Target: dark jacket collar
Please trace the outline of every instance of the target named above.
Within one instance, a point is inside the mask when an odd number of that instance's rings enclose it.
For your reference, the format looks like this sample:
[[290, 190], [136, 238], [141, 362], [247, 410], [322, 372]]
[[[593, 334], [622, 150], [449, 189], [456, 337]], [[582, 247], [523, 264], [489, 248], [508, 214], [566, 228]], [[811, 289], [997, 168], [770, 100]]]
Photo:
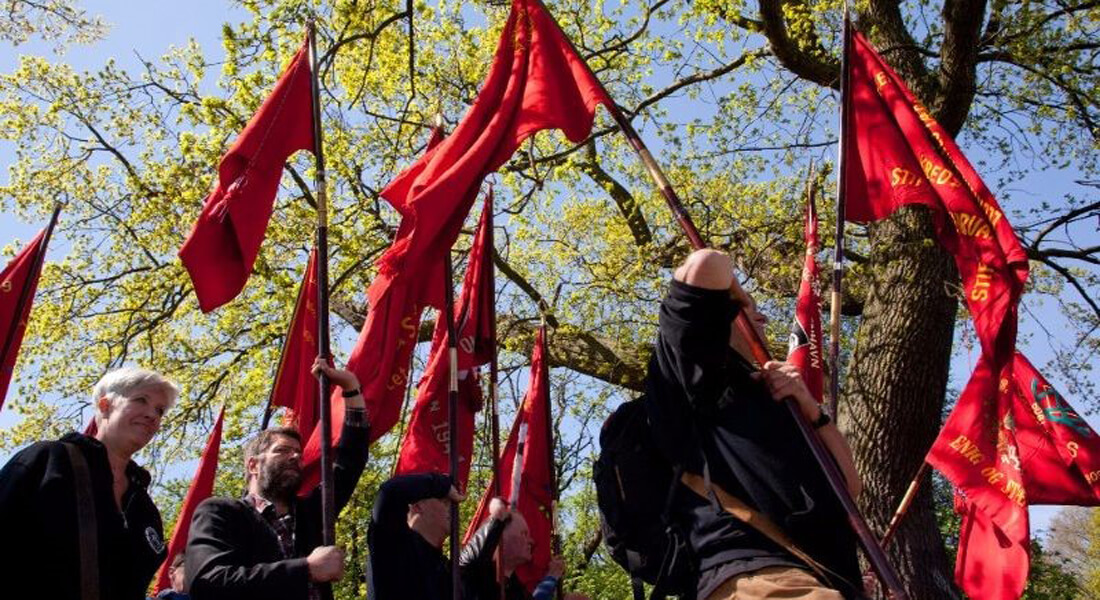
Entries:
[[[60, 438], [60, 442], [71, 443], [81, 448], [83, 452], [104, 461], [108, 461], [106, 447], [97, 439], [74, 431]], [[143, 488], [148, 488], [151, 481], [151, 474], [131, 460], [127, 463], [126, 474], [130, 482]]]

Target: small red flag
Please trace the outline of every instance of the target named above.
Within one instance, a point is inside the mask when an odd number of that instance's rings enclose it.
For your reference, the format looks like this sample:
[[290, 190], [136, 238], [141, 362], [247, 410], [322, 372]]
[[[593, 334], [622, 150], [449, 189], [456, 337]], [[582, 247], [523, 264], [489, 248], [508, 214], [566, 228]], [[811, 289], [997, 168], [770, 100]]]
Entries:
[[56, 211], [49, 225], [24, 247], [0, 273], [0, 345], [0, 408], [2, 408], [18, 356], [29, 319], [49, 238], [57, 217]]
[[[546, 361], [545, 328], [541, 328], [537, 334], [532, 359], [529, 388], [517, 416], [499, 462], [503, 493], [506, 500], [517, 502], [514, 507], [523, 515], [530, 529], [530, 538], [534, 544], [531, 562], [518, 568], [516, 574], [529, 591], [545, 576], [552, 551], [554, 489], [552, 424], [550, 417], [549, 369]], [[490, 483], [466, 532], [464, 545], [489, 515], [489, 504], [494, 494], [496, 477]]]
[[1020, 597], [1027, 577], [1029, 540], [1028, 505], [1043, 504], [1100, 505], [1100, 438], [1034, 368], [1023, 355], [1017, 352], [1011, 366], [1014, 379], [997, 381], [997, 386], [1013, 400], [1004, 413], [997, 413], [998, 406], [983, 401], [981, 393], [991, 375], [988, 362], [982, 357], [971, 381], [963, 393], [928, 455], [928, 461], [967, 495], [960, 513], [972, 521], [963, 528], [973, 546], [963, 547], [968, 540], [962, 535], [956, 567], [956, 579], [971, 598], [997, 600]]
[[315, 248], [310, 254], [306, 272], [301, 285], [294, 313], [284, 344], [280, 362], [271, 395], [270, 407], [280, 406], [287, 409], [284, 418], [284, 425], [296, 428], [304, 440], [308, 439], [318, 421], [318, 382], [310, 371], [317, 354], [318, 322], [316, 304], [318, 295], [316, 253]]
[[[458, 447], [460, 459], [459, 490], [465, 490], [473, 447], [475, 411], [480, 410], [482, 399], [476, 368], [491, 361], [495, 351], [491, 325], [494, 296], [493, 275], [491, 259], [492, 245], [492, 191], [486, 197], [478, 228], [471, 248], [462, 290], [455, 308], [459, 375]], [[436, 323], [428, 367], [419, 387], [416, 402], [402, 446], [396, 470], [397, 474], [428, 472], [449, 473], [449, 411], [448, 394], [449, 368], [446, 324], [441, 313]]]
[[[562, 129], [569, 141], [580, 142], [591, 132], [596, 104], [613, 105], [606, 93], [538, 0], [514, 0], [501, 36], [490, 72], [471, 108], [452, 134], [396, 177], [381, 193], [392, 205], [408, 207], [411, 219], [402, 223], [403, 234], [379, 260], [379, 273], [368, 292], [373, 306], [402, 278], [434, 279], [430, 273], [452, 247], [484, 177], [508, 161], [523, 140], [541, 129]], [[425, 304], [442, 306], [442, 290], [426, 290]]]
[[218, 463], [223, 426], [224, 405], [220, 411], [203, 452], [194, 478], [181, 506], [174, 533], [169, 543], [167, 556], [159, 571], [155, 590], [156, 594], [171, 587], [168, 569], [174, 556], [185, 549], [193, 514], [198, 505], [212, 495]]
[[266, 232], [286, 159], [298, 150], [313, 150], [313, 113], [308, 41], [302, 46], [281, 76], [270, 96], [263, 103], [220, 162], [217, 185], [206, 201], [193, 230], [179, 251], [179, 255], [192, 280], [201, 309], [208, 312], [230, 301], [241, 292], [250, 274]]
[[799, 368], [804, 382], [818, 404], [823, 401], [824, 375], [822, 356], [822, 332], [820, 304], [815, 286], [818, 276], [818, 267], [815, 259], [818, 249], [818, 221], [813, 197], [811, 194], [806, 207], [804, 234], [806, 245], [806, 252], [788, 350], [788, 361]]

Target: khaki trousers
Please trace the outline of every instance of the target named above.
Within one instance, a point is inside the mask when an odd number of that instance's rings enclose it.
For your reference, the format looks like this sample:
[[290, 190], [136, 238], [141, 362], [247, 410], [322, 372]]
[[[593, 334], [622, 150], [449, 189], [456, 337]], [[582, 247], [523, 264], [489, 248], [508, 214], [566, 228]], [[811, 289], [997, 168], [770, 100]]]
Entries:
[[706, 600], [757, 600], [770, 599], [829, 600], [843, 600], [843, 596], [835, 590], [825, 586], [811, 573], [800, 568], [779, 566], [765, 568], [733, 577], [727, 580], [718, 588], [708, 596]]

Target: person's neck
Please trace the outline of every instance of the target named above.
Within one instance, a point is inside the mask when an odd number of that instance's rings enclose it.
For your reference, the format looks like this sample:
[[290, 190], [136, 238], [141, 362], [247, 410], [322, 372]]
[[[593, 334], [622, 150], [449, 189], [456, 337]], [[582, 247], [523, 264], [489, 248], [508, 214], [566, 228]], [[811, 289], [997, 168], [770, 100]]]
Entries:
[[447, 535], [447, 532], [434, 532], [428, 531], [419, 521], [415, 521], [410, 524], [410, 528], [424, 539], [431, 545], [437, 549], [441, 550]]
[[249, 492], [254, 496], [260, 498], [272, 503], [278, 516], [286, 515], [290, 509], [290, 504], [288, 500], [273, 497], [262, 492], [257, 485], [251, 485]]
[[132, 454], [118, 450], [111, 444], [106, 443], [103, 438], [96, 438], [104, 445], [107, 455], [112, 474], [115, 480], [124, 480], [126, 476], [127, 467], [130, 461]]

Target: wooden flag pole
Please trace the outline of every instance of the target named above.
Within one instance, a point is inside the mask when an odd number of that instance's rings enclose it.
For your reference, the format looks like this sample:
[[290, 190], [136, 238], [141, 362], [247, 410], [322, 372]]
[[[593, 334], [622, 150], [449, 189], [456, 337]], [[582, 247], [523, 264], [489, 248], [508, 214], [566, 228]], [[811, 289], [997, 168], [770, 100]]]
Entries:
[[[543, 359], [540, 367], [547, 383], [547, 393], [545, 413], [547, 439], [548, 443], [548, 472], [550, 479], [550, 508], [549, 512], [552, 549], [552, 555], [561, 555], [561, 541], [557, 531], [557, 506], [559, 495], [558, 484], [556, 474], [555, 451], [556, 444], [552, 419], [551, 395], [549, 391], [549, 365], [548, 346], [545, 314], [543, 313], [541, 319], [540, 329], [542, 345], [542, 355]], [[563, 583], [560, 579], [556, 588], [556, 596], [558, 600], [563, 599]]]
[[887, 548], [892, 539], [904, 518], [907, 514], [911, 504], [919, 490], [921, 484], [930, 467], [929, 463], [923, 462], [917, 473], [910, 483], [905, 494], [899, 504], [880, 542], [883, 548]]
[[[15, 313], [16, 322], [9, 327], [0, 356], [0, 368], [5, 364], [14, 344], [15, 337], [21, 326], [18, 322], [31, 299], [30, 289], [40, 274], [44, 263], [46, 250], [63, 204], [59, 202], [55, 202], [52, 213], [34, 260], [36, 264], [32, 266], [31, 271], [25, 279], [17, 301]], [[24, 322], [23, 327], [28, 325]]]
[[[449, 373], [448, 402], [448, 436], [449, 468], [452, 485], [458, 490], [459, 473], [458, 438], [458, 371], [456, 330], [454, 314], [453, 270], [450, 249], [444, 257], [444, 280], [445, 298], [443, 314], [447, 329], [447, 342]], [[452, 583], [452, 600], [461, 600], [461, 582], [458, 558], [459, 554], [459, 507], [457, 503], [450, 502], [450, 556]]]
[[[489, 416], [490, 422], [492, 479], [494, 483], [494, 495], [501, 499], [503, 494], [503, 485], [500, 474], [500, 460], [498, 392], [499, 365], [498, 361], [495, 296], [495, 276], [496, 268], [491, 256], [495, 250], [495, 243], [492, 212], [494, 204], [493, 188], [490, 183], [489, 197], [482, 210], [490, 211], [487, 227], [488, 227], [484, 259], [487, 263], [493, 296], [490, 300], [490, 315], [489, 322], [490, 336], [493, 345], [491, 354], [489, 384]], [[499, 544], [500, 548], [495, 561], [499, 600], [505, 600], [505, 586], [503, 562], [504, 550], [504, 540], [502, 535]]]
[[[832, 457], [801, 412], [793, 398], [785, 398], [783, 401], [847, 515], [849, 523], [874, 570], [894, 600], [904, 600], [908, 598], [900, 579], [857, 507], [846, 486], [844, 478]], [[618, 107], [613, 102], [608, 111], [640, 158], [694, 249], [704, 249], [706, 245], [672, 186], [637, 133]], [[734, 323], [744, 339], [748, 342], [755, 360], [761, 365], [772, 360], [764, 342], [748, 321], [744, 311], [740, 311]], [[541, 0], [536, 0], [554, 23], [560, 30], [560, 26]], [[571, 41], [562, 31], [563, 38], [569, 42], [575, 54], [580, 57]], [[599, 80], [588, 65], [584, 63], [595, 81]], [[601, 91], [610, 96], [600, 82]]]
[[829, 410], [833, 419], [837, 419], [838, 413], [840, 370], [839, 366], [843, 268], [845, 243], [845, 212], [847, 188], [846, 179], [846, 155], [848, 147], [847, 140], [850, 127], [850, 96], [849, 92], [850, 84], [848, 64], [852, 41], [849, 10], [845, 1], [843, 24], [843, 48], [841, 57], [840, 98], [840, 115], [837, 172], [836, 221], [832, 283], [830, 326], [830, 364], [832, 371], [830, 382]]
[[[316, 45], [316, 24], [311, 20], [308, 26], [309, 49], [311, 73], [313, 139], [315, 162], [315, 193], [317, 208], [316, 240], [318, 301], [317, 306], [318, 327], [317, 348], [318, 357], [327, 360], [331, 359], [328, 315], [329, 311], [327, 218], [327, 200], [322, 131]], [[318, 378], [320, 438], [322, 522], [322, 545], [335, 545], [335, 506], [331, 443], [332, 428], [330, 399], [331, 385], [328, 377], [322, 373]]]

